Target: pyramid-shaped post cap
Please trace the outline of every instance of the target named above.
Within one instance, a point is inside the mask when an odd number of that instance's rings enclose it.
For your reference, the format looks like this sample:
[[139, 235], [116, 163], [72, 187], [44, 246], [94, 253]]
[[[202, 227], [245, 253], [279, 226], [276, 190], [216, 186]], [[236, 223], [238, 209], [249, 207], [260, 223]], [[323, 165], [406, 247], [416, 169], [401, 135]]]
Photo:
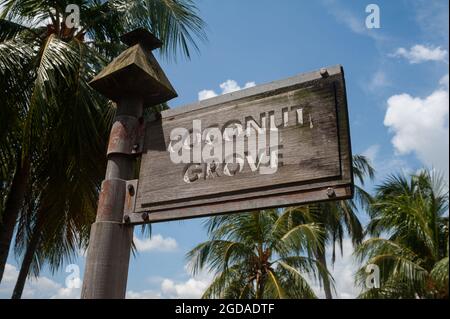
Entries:
[[155, 37], [154, 35], [144, 28], [138, 28], [121, 36], [120, 39], [122, 42], [130, 47], [138, 44], [142, 45], [148, 49], [153, 50], [159, 48], [163, 45], [162, 41]]
[[123, 36], [122, 41], [131, 46], [117, 57], [96, 76], [89, 84], [104, 96], [116, 102], [126, 98], [141, 98], [146, 106], [159, 104], [167, 101], [177, 96], [177, 94], [150, 50], [159, 46], [161, 42], [149, 32], [144, 29], [137, 29]]

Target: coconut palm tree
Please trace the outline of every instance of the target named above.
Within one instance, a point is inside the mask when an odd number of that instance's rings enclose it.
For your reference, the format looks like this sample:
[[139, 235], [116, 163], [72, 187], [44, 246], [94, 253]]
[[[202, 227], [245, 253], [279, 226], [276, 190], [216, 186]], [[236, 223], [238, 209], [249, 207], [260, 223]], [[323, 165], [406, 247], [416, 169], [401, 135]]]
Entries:
[[203, 269], [207, 269], [215, 274], [213, 281], [204, 293], [202, 298], [316, 298], [304, 275], [308, 274], [315, 278], [320, 274], [325, 277], [326, 272], [317, 261], [310, 257], [313, 251], [320, 249], [319, 245], [323, 235], [319, 226], [312, 223], [306, 223], [294, 226], [294, 219], [301, 214], [307, 214], [308, 210], [281, 213], [276, 209], [212, 217], [207, 222], [207, 227], [210, 240], [200, 244], [190, 251], [187, 255], [193, 275]]
[[[0, 222], [0, 281], [2, 277], [17, 220], [16, 253], [20, 254], [25, 251], [23, 262], [14, 296], [19, 297], [30, 267], [37, 273], [45, 261], [55, 270], [87, 242], [87, 228], [94, 218], [99, 186], [103, 176], [105, 147], [114, 110], [111, 104], [91, 89], [87, 82], [112, 58], [125, 48], [119, 41], [120, 35], [137, 27], [146, 27], [164, 42], [160, 55], [170, 58], [180, 54], [189, 57], [193, 48], [197, 49], [196, 40], [206, 38], [203, 31], [204, 23], [198, 16], [196, 6], [189, 0], [137, 0], [133, 1], [117, 0], [110, 1], [90, 0], [2, 0], [0, 17], [0, 96], [2, 103], [0, 138], [1, 203]], [[80, 25], [71, 27], [65, 22], [71, 13], [66, 11], [67, 4], [77, 4], [80, 10]]]
[[[370, 211], [371, 220], [367, 227], [367, 232], [374, 237], [363, 242], [356, 251], [356, 255], [364, 265], [357, 274], [357, 282], [364, 288], [360, 297], [365, 298], [448, 298], [449, 283], [448, 278], [448, 235], [448, 189], [440, 175], [432, 171], [424, 170], [408, 177], [403, 174], [393, 175], [387, 178], [376, 190], [376, 195]], [[366, 289], [364, 285], [367, 275], [364, 270], [370, 263], [379, 266], [380, 280], [380, 288]]]
[[[367, 208], [371, 201], [371, 197], [363, 188], [366, 178], [374, 179], [374, 170], [369, 161], [364, 155], [353, 155], [353, 174], [356, 181], [354, 199], [350, 200], [333, 201], [313, 204], [308, 205], [309, 209], [309, 214], [300, 214], [296, 221], [298, 224], [305, 223], [315, 223], [321, 226], [324, 234], [323, 239], [320, 244], [320, 249], [314, 252], [314, 257], [321, 263], [323, 268], [328, 270], [326, 251], [327, 246], [331, 245], [332, 248], [331, 259], [333, 265], [336, 259], [336, 243], [339, 247], [342, 254], [343, 252], [343, 241], [345, 233], [349, 236], [355, 246], [362, 242], [363, 236], [363, 227], [358, 217], [358, 207]], [[326, 299], [332, 299], [333, 288], [328, 275], [321, 278]], [[303, 205], [299, 207], [291, 207], [284, 209], [288, 211], [305, 210]]]

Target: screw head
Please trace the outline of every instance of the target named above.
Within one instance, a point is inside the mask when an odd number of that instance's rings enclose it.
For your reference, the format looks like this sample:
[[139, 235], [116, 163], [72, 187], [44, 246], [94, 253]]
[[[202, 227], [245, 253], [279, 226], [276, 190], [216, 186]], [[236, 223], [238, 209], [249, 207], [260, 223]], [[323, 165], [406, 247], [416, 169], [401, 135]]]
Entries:
[[132, 146], [133, 151], [137, 151], [139, 147], [139, 144], [137, 143]]
[[334, 189], [330, 187], [328, 188], [327, 189], [327, 196], [330, 198], [335, 197], [336, 194], [335, 193]]
[[128, 190], [128, 192], [130, 196], [134, 196], [134, 186], [132, 184], [128, 184], [127, 188]]
[[324, 78], [328, 77], [329, 76], [328, 71], [326, 68], [321, 68], [320, 71], [320, 75]]

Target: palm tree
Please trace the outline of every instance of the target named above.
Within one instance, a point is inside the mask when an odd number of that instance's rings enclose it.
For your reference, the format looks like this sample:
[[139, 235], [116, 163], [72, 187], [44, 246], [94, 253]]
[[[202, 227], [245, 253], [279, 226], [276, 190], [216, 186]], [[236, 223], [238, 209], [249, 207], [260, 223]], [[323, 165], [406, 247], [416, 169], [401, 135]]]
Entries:
[[[197, 49], [195, 39], [204, 39], [203, 22], [198, 16], [196, 6], [189, 0], [138, 0], [132, 1], [118, 0], [112, 1], [88, 0], [3, 0], [0, 24], [0, 96], [2, 103], [0, 138], [1, 203], [0, 222], [0, 281], [2, 276], [17, 220], [16, 253], [25, 252], [14, 297], [20, 297], [30, 266], [36, 275], [43, 263], [48, 262], [52, 269], [56, 269], [65, 261], [73, 257], [79, 246], [85, 246], [88, 238], [87, 229], [95, 217], [95, 209], [100, 183], [103, 177], [105, 166], [104, 152], [114, 109], [111, 104], [91, 89], [87, 83], [109, 60], [117, 55], [124, 47], [119, 40], [120, 35], [137, 27], [146, 27], [164, 42], [161, 53], [165, 57], [174, 57], [180, 53], [189, 58], [192, 48]], [[64, 11], [69, 3], [78, 5], [80, 9], [80, 25], [72, 28], [65, 23], [69, 13]]]
[[356, 251], [356, 255], [364, 265], [357, 274], [357, 281], [363, 288], [367, 275], [365, 271], [368, 264], [378, 265], [380, 272], [380, 288], [365, 289], [359, 297], [364, 298], [448, 298], [449, 283], [448, 278], [448, 235], [448, 190], [441, 176], [432, 171], [424, 170], [408, 177], [403, 174], [393, 175], [387, 178], [385, 182], [377, 187], [375, 199], [370, 211], [371, 220], [367, 227], [367, 232], [374, 237], [363, 242]]
[[323, 235], [319, 226], [312, 223], [293, 226], [294, 220], [300, 214], [308, 213], [307, 211], [285, 212], [281, 214], [277, 209], [212, 217], [207, 222], [208, 233], [211, 239], [200, 244], [187, 254], [193, 274], [205, 268], [215, 273], [214, 280], [204, 293], [202, 298], [317, 298], [303, 274], [307, 273], [316, 278], [319, 273], [323, 276], [327, 275], [325, 271], [315, 259], [309, 257], [312, 252], [320, 249], [319, 244]]
[[[299, 215], [301, 218], [296, 221], [298, 224], [305, 223], [315, 223], [321, 226], [325, 235], [319, 246], [321, 248], [314, 252], [314, 256], [321, 264], [324, 269], [328, 270], [326, 255], [326, 246], [332, 245], [332, 255], [331, 260], [334, 265], [336, 258], [336, 243], [339, 247], [342, 254], [343, 252], [343, 240], [346, 231], [355, 246], [361, 243], [363, 236], [363, 228], [357, 215], [358, 207], [367, 208], [371, 201], [371, 197], [363, 188], [366, 178], [374, 179], [374, 170], [369, 161], [365, 156], [359, 155], [353, 155], [353, 176], [360, 184], [355, 186], [355, 192], [354, 199], [350, 200], [333, 201], [313, 204], [308, 205], [310, 213]], [[326, 299], [332, 299], [332, 285], [327, 275], [321, 279]], [[299, 207], [291, 207], [284, 209], [288, 211], [305, 210], [303, 205]]]

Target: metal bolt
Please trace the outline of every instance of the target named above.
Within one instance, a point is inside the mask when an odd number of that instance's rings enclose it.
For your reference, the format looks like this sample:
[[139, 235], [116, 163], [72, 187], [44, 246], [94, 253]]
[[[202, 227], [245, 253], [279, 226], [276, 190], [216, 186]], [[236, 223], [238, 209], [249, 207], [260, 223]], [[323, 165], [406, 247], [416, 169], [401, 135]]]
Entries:
[[132, 146], [133, 151], [137, 151], [139, 147], [139, 144], [137, 143]]
[[132, 184], [128, 184], [127, 188], [128, 190], [128, 192], [130, 196], [134, 196], [134, 186]]
[[147, 212], [143, 212], [141, 216], [144, 221], [147, 221], [149, 218], [149, 214]]
[[124, 218], [124, 222], [126, 223], [130, 223], [130, 216], [129, 215], [125, 215]]
[[329, 76], [328, 72], [326, 68], [321, 68], [320, 71], [320, 75], [324, 78], [328, 77]]
[[327, 196], [330, 198], [335, 197], [336, 194], [335, 193], [334, 189], [330, 187], [328, 188], [327, 189]]

